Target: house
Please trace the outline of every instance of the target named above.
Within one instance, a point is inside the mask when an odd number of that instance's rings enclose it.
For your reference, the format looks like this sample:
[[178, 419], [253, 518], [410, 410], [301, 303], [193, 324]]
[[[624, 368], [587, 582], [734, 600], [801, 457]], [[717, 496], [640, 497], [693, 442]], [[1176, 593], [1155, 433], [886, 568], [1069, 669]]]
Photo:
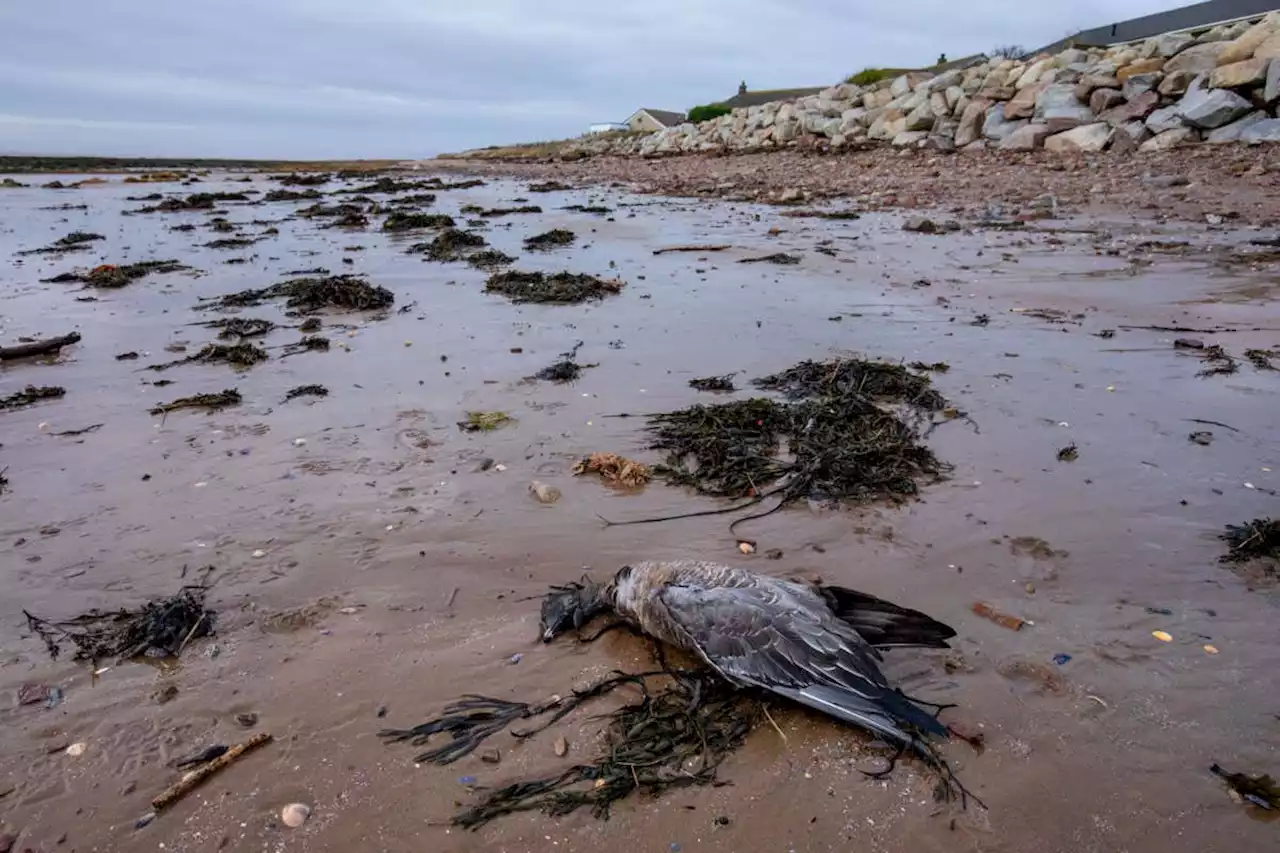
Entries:
[[1258, 18], [1280, 7], [1278, 0], [1209, 0], [1190, 5], [1082, 31], [1066, 39], [1041, 48], [1033, 53], [1053, 53], [1072, 46], [1089, 47], [1105, 47], [1115, 44], [1141, 40], [1171, 32], [1206, 30], [1216, 25]]
[[642, 132], [653, 132], [681, 125], [686, 121], [685, 113], [663, 110], [641, 108], [624, 122], [630, 130]]
[[756, 106], [776, 101], [791, 100], [817, 94], [827, 88], [827, 86], [807, 88], [748, 91], [746, 84], [741, 82], [736, 96], [716, 103], [725, 107], [734, 108]]

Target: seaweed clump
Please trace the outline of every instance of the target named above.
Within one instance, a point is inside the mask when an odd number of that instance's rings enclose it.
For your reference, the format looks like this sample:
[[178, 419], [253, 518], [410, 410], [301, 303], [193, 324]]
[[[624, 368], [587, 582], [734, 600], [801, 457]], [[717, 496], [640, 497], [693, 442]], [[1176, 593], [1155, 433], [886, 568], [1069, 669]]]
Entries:
[[689, 386], [697, 391], [720, 392], [732, 392], [736, 390], [733, 380], [734, 374], [697, 378], [689, 380]]
[[479, 215], [486, 218], [497, 218], [515, 214], [538, 214], [543, 212], [541, 207], [534, 205], [522, 205], [522, 206], [507, 208], [491, 208], [480, 211]]
[[147, 369], [154, 371], [161, 371], [189, 363], [226, 363], [238, 368], [247, 368], [268, 359], [268, 353], [263, 349], [247, 342], [243, 342], [232, 345], [211, 343], [204, 346], [196, 353], [185, 358], [166, 363], [151, 365]]
[[313, 200], [321, 198], [323, 194], [313, 189], [300, 191], [277, 189], [267, 192], [263, 197], [263, 201], [268, 202], [279, 202], [290, 201]]
[[304, 396], [314, 396], [323, 397], [328, 395], [329, 391], [325, 386], [317, 384], [310, 384], [295, 387], [291, 389], [286, 393], [285, 402]]
[[237, 389], [227, 389], [221, 392], [201, 394], [176, 399], [168, 403], [157, 406], [149, 410], [151, 415], [165, 414], [174, 411], [191, 408], [203, 408], [211, 410], [216, 410], [226, 407], [239, 404], [243, 399]]
[[238, 317], [230, 317], [199, 324], [205, 327], [219, 329], [218, 338], [224, 339], [254, 337], [265, 335], [274, 330], [275, 324], [271, 321], [264, 318]]
[[572, 244], [576, 238], [574, 232], [564, 229], [555, 229], [532, 236], [524, 240], [525, 249], [537, 251], [545, 251], [558, 247]]
[[299, 313], [313, 313], [324, 308], [365, 311], [389, 308], [394, 302], [394, 295], [385, 287], [372, 285], [355, 275], [337, 275], [295, 278], [266, 288], [250, 289], [206, 300], [199, 308], [218, 309], [258, 305], [272, 299], [285, 298], [287, 307]]
[[59, 398], [65, 395], [65, 388], [57, 386], [40, 386], [28, 385], [22, 390], [8, 396], [0, 397], [0, 411], [13, 410], [26, 407], [44, 399], [52, 399]]
[[452, 228], [456, 225], [453, 218], [446, 214], [433, 214], [414, 212], [393, 211], [387, 217], [382, 226], [382, 231], [395, 232], [419, 229]]
[[347, 194], [376, 194], [395, 193], [413, 190], [420, 190], [439, 189], [439, 184], [429, 181], [402, 181], [389, 176], [384, 176], [372, 183], [352, 188], [337, 190], [336, 193]]
[[673, 484], [687, 486], [709, 496], [746, 500], [745, 504], [699, 514], [734, 512], [776, 496], [779, 502], [766, 513], [739, 518], [733, 525], [768, 514], [800, 499], [860, 503], [880, 500], [901, 501], [918, 494], [919, 482], [939, 479], [947, 469], [921, 441], [916, 427], [884, 404], [902, 405], [918, 414], [943, 409], [945, 400], [924, 377], [912, 375], [901, 366], [857, 359], [839, 359], [822, 363], [807, 361], [780, 373], [754, 381], [757, 386], [785, 394], [785, 401], [761, 397], [714, 405], [698, 405], [648, 418], [649, 448], [668, 454], [654, 472]]
[[491, 270], [514, 263], [515, 258], [497, 250], [490, 249], [470, 254], [467, 258], [468, 264], [478, 269]]
[[458, 422], [459, 428], [465, 432], [489, 432], [516, 421], [504, 411], [467, 411], [465, 420]]
[[145, 654], [149, 657], [178, 657], [190, 641], [213, 634], [216, 613], [205, 605], [207, 586], [185, 586], [175, 596], [151, 601], [136, 610], [105, 611], [94, 609], [67, 621], [53, 621], [39, 618], [24, 610], [28, 627], [44, 641], [52, 659], [59, 658], [62, 643], [69, 642], [75, 646], [74, 660], [96, 663], [108, 659], [128, 660]]
[[217, 192], [215, 193], [195, 193], [182, 198], [175, 197], [166, 199], [155, 206], [144, 207], [130, 213], [179, 212], [205, 210], [212, 210], [216, 203], [231, 201], [248, 201], [249, 197], [245, 193], [231, 192]]
[[189, 268], [175, 260], [162, 260], [158, 261], [146, 261], [125, 265], [106, 264], [97, 266], [85, 273], [63, 273], [43, 281], [56, 283], [79, 282], [101, 288], [118, 288], [123, 287], [152, 273], [166, 273], [184, 270]]
[[623, 283], [617, 280], [605, 280], [590, 275], [565, 272], [550, 274], [539, 272], [506, 271], [494, 274], [486, 283], [485, 291], [503, 295], [517, 303], [577, 304], [591, 300], [598, 300], [621, 291]]
[[432, 241], [414, 244], [405, 251], [411, 254], [424, 254], [431, 260], [444, 262], [461, 260], [467, 253], [468, 249], [486, 246], [488, 242], [479, 234], [450, 227], [438, 234]]
[[89, 243], [106, 239], [103, 235], [80, 231], [74, 231], [54, 241], [51, 245], [42, 248], [20, 251], [17, 255], [54, 254], [85, 250], [89, 248]]
[[1259, 518], [1239, 525], [1227, 525], [1225, 532], [1219, 535], [1219, 539], [1227, 543], [1228, 551], [1219, 560], [1225, 563], [1243, 563], [1255, 561], [1266, 561], [1272, 564], [1269, 573], [1275, 575], [1280, 574], [1280, 519]]
[[[632, 675], [619, 673], [561, 699], [535, 705], [471, 695], [444, 708], [444, 715], [408, 730], [387, 729], [378, 733], [385, 742], [426, 746], [435, 735], [447, 734], [450, 740], [417, 756], [417, 761], [446, 765], [474, 751], [487, 738], [516, 721], [546, 716], [532, 729], [511, 733], [522, 740], [546, 729], [584, 703], [627, 685], [641, 690], [641, 700], [625, 705], [609, 715], [605, 749], [590, 762], [576, 765], [543, 778], [517, 781], [499, 788], [482, 790], [478, 802], [463, 808], [452, 817], [452, 824], [473, 830], [499, 817], [519, 812], [540, 811], [556, 818], [586, 807], [598, 819], [608, 819], [613, 804], [636, 792], [653, 797], [674, 789], [716, 784], [717, 772], [724, 759], [741, 747], [762, 714], [758, 700], [710, 672], [673, 671]], [[669, 676], [670, 685], [657, 693], [649, 688], [647, 677]]]

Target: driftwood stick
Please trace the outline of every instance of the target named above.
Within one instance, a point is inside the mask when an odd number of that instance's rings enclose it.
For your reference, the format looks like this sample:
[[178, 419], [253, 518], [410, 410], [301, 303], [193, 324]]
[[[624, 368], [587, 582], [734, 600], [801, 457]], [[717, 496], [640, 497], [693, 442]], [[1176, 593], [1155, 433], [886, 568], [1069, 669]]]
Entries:
[[653, 255], [660, 255], [672, 252], [716, 252], [730, 249], [731, 245], [676, 245], [653, 250]]
[[73, 332], [68, 335], [6, 347], [0, 347], [0, 360], [9, 360], [51, 353], [56, 353], [64, 346], [74, 344], [82, 340], [79, 332]]
[[224, 754], [192, 771], [152, 800], [152, 806], [158, 812], [174, 804], [197, 787], [204, 781], [229, 765], [248, 752], [271, 741], [273, 737], [267, 733], [258, 733], [245, 742], [232, 747]]

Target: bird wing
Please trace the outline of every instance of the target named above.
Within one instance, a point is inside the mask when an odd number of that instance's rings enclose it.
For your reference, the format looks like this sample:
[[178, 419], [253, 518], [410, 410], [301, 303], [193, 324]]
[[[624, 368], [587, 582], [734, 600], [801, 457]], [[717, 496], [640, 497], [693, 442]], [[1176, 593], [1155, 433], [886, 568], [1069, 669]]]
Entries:
[[906, 725], [945, 736], [946, 729], [891, 688], [877, 664], [874, 650], [849, 626], [834, 618], [825, 608], [813, 606], [776, 582], [749, 586], [703, 588], [684, 585], [669, 585], [656, 593], [672, 622], [682, 630], [709, 663], [733, 682], [757, 686], [903, 743], [914, 744], [918, 739], [902, 728]]
[[884, 648], [907, 646], [939, 648], [949, 648], [948, 640], [956, 635], [955, 630], [921, 612], [900, 606], [868, 594], [838, 586], [818, 585], [816, 589], [834, 615], [850, 625], [873, 647]]

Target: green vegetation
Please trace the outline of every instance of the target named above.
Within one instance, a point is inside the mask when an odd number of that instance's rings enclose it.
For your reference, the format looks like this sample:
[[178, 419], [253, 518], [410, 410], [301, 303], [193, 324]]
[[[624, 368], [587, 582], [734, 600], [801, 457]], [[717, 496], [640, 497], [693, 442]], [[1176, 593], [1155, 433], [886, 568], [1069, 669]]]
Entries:
[[688, 112], [688, 120], [695, 124], [700, 123], [720, 117], [731, 112], [731, 108], [722, 104], [707, 104], [694, 107]]
[[869, 86], [881, 81], [887, 79], [897, 76], [902, 72], [896, 69], [878, 68], [866, 68], [848, 77], [845, 81], [847, 83], [862, 86]]

